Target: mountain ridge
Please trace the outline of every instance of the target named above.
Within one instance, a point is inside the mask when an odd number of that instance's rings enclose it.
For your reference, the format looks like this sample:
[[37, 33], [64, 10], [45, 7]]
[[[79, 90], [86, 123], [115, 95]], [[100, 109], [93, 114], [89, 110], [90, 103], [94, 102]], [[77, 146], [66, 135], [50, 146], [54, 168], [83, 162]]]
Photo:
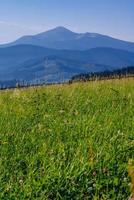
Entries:
[[64, 27], [61, 26], [35, 35], [32, 35], [24, 36], [18, 39], [11, 43], [0, 45], [0, 47], [4, 47], [13, 46], [19, 44], [27, 44], [40, 46], [48, 48], [60, 49], [73, 50], [86, 50], [99, 47], [107, 47], [112, 48], [121, 49], [134, 52], [134, 42], [131, 42], [125, 41], [108, 36], [97, 33], [92, 33], [88, 32], [84, 33], [76, 33]]
[[73, 76], [81, 73], [98, 72], [106, 70], [112, 70], [120, 68], [126, 66], [134, 65], [134, 53], [132, 52], [110, 48], [95, 48], [88, 50], [83, 51], [69, 50], [62, 50], [50, 49], [32, 45], [18, 45], [4, 48], [0, 48], [0, 82], [4, 82], [4, 84], [8, 86], [8, 84], [13, 84], [16, 82], [13, 80], [21, 80], [25, 81], [29, 83], [51, 83], [67, 81]]
[[127, 42], [96, 33], [76, 33], [69, 30], [63, 27], [58, 27], [48, 31], [31, 36], [25, 36], [19, 39], [12, 43], [8, 44], [4, 46], [0, 46], [0, 83], [4, 82], [6, 85], [13, 84], [17, 81], [14, 80], [21, 80], [25, 81], [29, 83], [50, 83], [61, 82], [69, 80], [71, 77], [81, 73], [99, 72], [107, 70], [113, 70], [128, 66], [134, 66], [134, 43]]

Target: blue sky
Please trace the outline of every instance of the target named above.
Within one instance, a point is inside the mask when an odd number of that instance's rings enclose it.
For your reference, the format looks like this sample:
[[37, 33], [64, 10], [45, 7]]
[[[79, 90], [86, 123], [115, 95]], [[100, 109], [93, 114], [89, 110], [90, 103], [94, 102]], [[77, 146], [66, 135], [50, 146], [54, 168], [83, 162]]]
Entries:
[[14, 40], [23, 35], [39, 33], [58, 26], [64, 26], [74, 31], [79, 32], [95, 32], [104, 34], [112, 36], [118, 38], [134, 42], [134, 0], [0, 0], [0, 43], [5, 43]]

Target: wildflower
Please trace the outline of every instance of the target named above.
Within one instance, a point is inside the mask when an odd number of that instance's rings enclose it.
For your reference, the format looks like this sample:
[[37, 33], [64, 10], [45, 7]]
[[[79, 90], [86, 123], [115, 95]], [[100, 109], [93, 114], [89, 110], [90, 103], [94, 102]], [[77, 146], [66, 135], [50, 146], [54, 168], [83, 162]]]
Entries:
[[61, 114], [65, 112], [64, 110], [60, 110], [59, 113]]
[[21, 178], [19, 181], [20, 186], [21, 185], [23, 185], [23, 180]]
[[106, 167], [105, 166], [102, 170], [103, 173], [106, 174], [108, 173], [108, 168]]
[[131, 195], [128, 200], [134, 200], [134, 197]]
[[8, 185], [6, 189], [6, 192], [9, 192], [11, 189], [12, 188], [11, 185]]
[[94, 178], [97, 174], [96, 171], [94, 171], [93, 174]]
[[80, 113], [76, 110], [74, 114], [75, 114], [76, 116]]

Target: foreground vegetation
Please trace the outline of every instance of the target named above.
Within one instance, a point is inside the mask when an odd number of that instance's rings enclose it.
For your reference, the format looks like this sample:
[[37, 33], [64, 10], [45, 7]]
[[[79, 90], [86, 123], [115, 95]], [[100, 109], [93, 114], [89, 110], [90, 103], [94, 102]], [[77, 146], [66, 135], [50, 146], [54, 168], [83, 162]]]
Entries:
[[[37, 199], [41, 200], [50, 199], [78, 199], [109, 200], [113, 199], [124, 200], [128, 199], [133, 192], [133, 184], [130, 192], [130, 183], [133, 183], [133, 175], [132, 162], [134, 158], [134, 79], [124, 79], [122, 80], [105, 81], [85, 83], [79, 83], [68, 85], [51, 86], [25, 89], [6, 90], [0, 92], [0, 199], [6, 200]], [[128, 162], [131, 163], [128, 167]]]

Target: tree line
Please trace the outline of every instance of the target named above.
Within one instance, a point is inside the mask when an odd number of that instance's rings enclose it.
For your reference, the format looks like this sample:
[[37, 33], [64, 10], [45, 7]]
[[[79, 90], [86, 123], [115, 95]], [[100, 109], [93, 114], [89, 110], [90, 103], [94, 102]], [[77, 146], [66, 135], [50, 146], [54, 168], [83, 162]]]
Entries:
[[[100, 80], [111, 79], [129, 77], [134, 77], [134, 66], [128, 66], [130, 67], [126, 67], [119, 69], [118, 69], [111, 71], [106, 70], [102, 72], [87, 73], [79, 74], [74, 76], [67, 82], [65, 82], [65, 84], [67, 83], [71, 84], [71, 83], [80, 81], [84, 82], [89, 81]], [[48, 85], [57, 84], [55, 83], [45, 83], [45, 81], [41, 81], [39, 80], [35, 82], [26, 81], [22, 80], [16, 80], [16, 79], [14, 80], [0, 81], [0, 90], [12, 88], [20, 88], [34, 86]], [[64, 83], [64, 79], [63, 82], [59, 82], [58, 84], [62, 84]]]
[[119, 69], [117, 69], [112, 71], [106, 70], [102, 72], [97, 72], [85, 73], [73, 76], [71, 80], [70, 79], [70, 84], [71, 82], [84, 81], [92, 81], [97, 80], [112, 79], [118, 78], [121, 79], [119, 78], [129, 77], [133, 77], [134, 75], [134, 66], [128, 66], [130, 67], [126, 67]]

